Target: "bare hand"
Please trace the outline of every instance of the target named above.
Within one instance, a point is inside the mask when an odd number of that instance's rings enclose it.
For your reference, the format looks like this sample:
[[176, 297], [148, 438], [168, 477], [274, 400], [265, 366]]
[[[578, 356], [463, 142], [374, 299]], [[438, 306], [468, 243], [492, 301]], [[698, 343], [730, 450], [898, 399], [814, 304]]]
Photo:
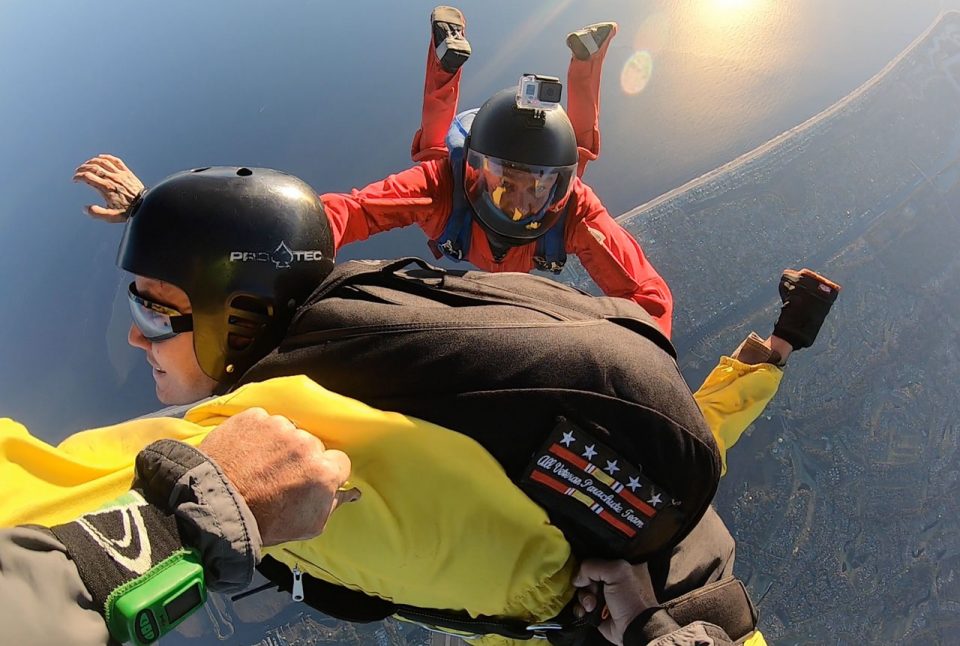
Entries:
[[298, 428], [285, 417], [268, 415], [262, 408], [251, 408], [229, 419], [211, 432], [200, 445], [200, 449], [218, 464], [246, 502], [257, 521], [264, 546], [311, 538], [322, 532], [329, 517], [338, 506], [359, 498], [359, 490], [338, 491], [350, 476], [351, 464], [347, 455], [337, 450], [327, 450], [318, 438]]
[[624, 560], [608, 561], [592, 559], [583, 562], [573, 578], [573, 584], [581, 589], [578, 593], [578, 606], [574, 611], [581, 616], [585, 613], [593, 612], [597, 606], [599, 585], [603, 583], [603, 595], [609, 614], [599, 625], [600, 632], [609, 641], [615, 644], [622, 644], [623, 634], [631, 622], [643, 611], [658, 604], [646, 564], [632, 565]]
[[84, 182], [98, 192], [105, 200], [106, 207], [95, 205], [88, 205], [85, 209], [90, 216], [114, 223], [125, 222], [127, 209], [144, 189], [144, 185], [120, 158], [107, 154], [101, 154], [81, 164], [75, 171], [73, 178], [74, 182]]

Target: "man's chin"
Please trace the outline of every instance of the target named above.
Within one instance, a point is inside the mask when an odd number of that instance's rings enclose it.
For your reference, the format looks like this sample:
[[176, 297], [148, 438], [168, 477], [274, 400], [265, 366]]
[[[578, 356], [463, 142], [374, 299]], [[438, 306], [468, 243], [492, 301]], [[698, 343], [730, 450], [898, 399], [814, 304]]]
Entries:
[[174, 400], [177, 399], [165, 390], [158, 381], [156, 384], [155, 391], [157, 399], [163, 404], [168, 405], [175, 405], [181, 403]]
[[191, 403], [196, 400], [186, 397], [178, 389], [170, 387], [172, 386], [164, 377], [166, 373], [159, 373], [154, 370], [155, 388], [156, 398], [162, 403], [169, 406]]
[[168, 381], [158, 378], [155, 374], [155, 393], [158, 400], [165, 405], [170, 406], [193, 404], [211, 396], [214, 391], [206, 392], [199, 392], [199, 388], [195, 389], [191, 388], [176, 388]]

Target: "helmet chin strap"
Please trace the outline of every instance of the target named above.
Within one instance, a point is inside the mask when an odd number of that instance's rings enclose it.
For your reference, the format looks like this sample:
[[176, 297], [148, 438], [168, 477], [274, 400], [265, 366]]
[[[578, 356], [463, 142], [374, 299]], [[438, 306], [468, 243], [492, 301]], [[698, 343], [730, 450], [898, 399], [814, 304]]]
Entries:
[[484, 232], [493, 255], [496, 262], [501, 262], [505, 257], [509, 250], [515, 246], [521, 246], [513, 242], [508, 239], [485, 229]]

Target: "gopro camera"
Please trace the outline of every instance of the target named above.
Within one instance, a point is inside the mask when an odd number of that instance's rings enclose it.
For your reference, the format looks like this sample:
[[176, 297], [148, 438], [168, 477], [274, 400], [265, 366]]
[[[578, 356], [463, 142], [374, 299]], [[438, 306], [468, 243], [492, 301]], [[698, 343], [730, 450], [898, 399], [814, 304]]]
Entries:
[[543, 110], [547, 111], [556, 109], [559, 105], [562, 93], [562, 85], [558, 78], [533, 74], [524, 74], [519, 81], [517, 99], [517, 108], [524, 109]]

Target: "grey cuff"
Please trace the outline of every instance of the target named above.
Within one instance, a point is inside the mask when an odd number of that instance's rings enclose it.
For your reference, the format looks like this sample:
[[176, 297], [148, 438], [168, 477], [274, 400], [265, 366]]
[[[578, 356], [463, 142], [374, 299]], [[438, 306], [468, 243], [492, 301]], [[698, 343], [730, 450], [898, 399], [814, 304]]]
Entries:
[[246, 503], [216, 463], [196, 448], [173, 440], [160, 440], [146, 447], [137, 457], [135, 483], [155, 498], [150, 501], [176, 516], [181, 536], [185, 544], [200, 551], [205, 573], [206, 583], [210, 589], [228, 592], [241, 590], [250, 584], [255, 567], [260, 559], [261, 540], [256, 520]]
[[732, 646], [733, 642], [721, 628], [706, 622], [695, 622], [680, 629], [649, 642], [647, 646]]
[[681, 627], [662, 607], [654, 606], [643, 611], [631, 622], [625, 631], [623, 638], [624, 644], [646, 644], [667, 633], [671, 633]]
[[734, 352], [732, 357], [737, 360], [748, 365], [757, 365], [763, 363], [769, 363], [781, 367], [784, 365], [779, 353], [767, 347], [764, 343], [762, 338], [753, 331], [749, 335]]

